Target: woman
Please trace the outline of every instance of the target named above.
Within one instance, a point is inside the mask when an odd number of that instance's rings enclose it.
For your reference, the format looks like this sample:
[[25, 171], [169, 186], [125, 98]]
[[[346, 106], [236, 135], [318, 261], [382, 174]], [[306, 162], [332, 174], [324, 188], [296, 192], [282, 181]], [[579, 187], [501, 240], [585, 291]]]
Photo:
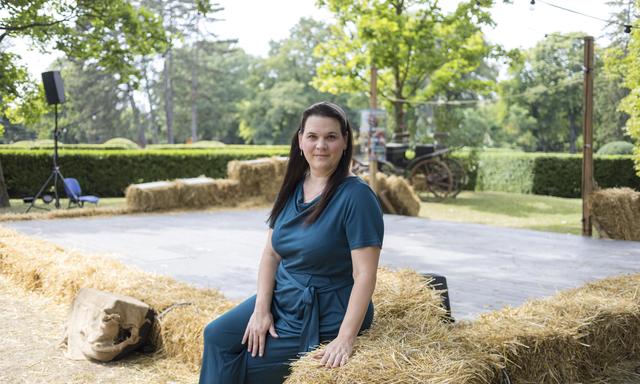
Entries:
[[313, 354], [321, 365], [334, 368], [344, 365], [351, 354], [356, 335], [371, 325], [373, 314], [372, 296], [383, 237], [382, 211], [372, 190], [350, 171], [353, 148], [352, 130], [344, 111], [334, 103], [320, 102], [304, 110], [299, 128], [292, 139], [288, 165], [284, 180], [268, 221], [270, 229], [259, 267], [257, 294], [209, 324], [204, 331], [204, 349], [200, 383], [281, 383], [288, 374], [290, 361], [325, 342], [329, 342], [324, 351]]

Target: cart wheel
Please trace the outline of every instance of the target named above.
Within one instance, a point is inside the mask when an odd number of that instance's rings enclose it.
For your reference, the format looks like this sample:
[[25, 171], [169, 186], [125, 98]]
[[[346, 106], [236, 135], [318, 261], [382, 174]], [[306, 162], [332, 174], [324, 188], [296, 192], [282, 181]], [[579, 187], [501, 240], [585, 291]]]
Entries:
[[456, 197], [460, 193], [462, 189], [467, 183], [467, 179], [462, 162], [458, 160], [453, 158], [448, 157], [443, 159], [444, 162], [448, 167], [452, 175], [452, 183], [453, 181], [452, 192], [450, 197]]
[[416, 192], [429, 192], [438, 198], [446, 198], [452, 191], [453, 184], [451, 172], [445, 163], [436, 159], [425, 159], [414, 165], [411, 170], [409, 179], [413, 187]]

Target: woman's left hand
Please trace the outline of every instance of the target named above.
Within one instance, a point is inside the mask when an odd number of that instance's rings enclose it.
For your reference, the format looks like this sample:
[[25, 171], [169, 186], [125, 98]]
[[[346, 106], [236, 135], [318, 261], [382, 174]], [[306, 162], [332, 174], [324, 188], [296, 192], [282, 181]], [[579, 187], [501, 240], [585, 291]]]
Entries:
[[315, 359], [320, 360], [320, 364], [328, 368], [334, 368], [344, 366], [351, 355], [353, 351], [354, 340], [352, 339], [338, 336], [326, 346], [324, 350], [317, 352], [311, 356]]

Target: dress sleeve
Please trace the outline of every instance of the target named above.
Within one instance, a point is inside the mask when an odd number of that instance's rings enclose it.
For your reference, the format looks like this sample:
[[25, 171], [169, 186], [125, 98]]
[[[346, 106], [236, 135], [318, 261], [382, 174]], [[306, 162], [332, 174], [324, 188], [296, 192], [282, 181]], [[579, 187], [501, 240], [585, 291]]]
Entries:
[[351, 250], [371, 246], [375, 246], [382, 247], [384, 232], [384, 226], [381, 207], [374, 192], [365, 184], [357, 184], [349, 192], [345, 212], [344, 221], [348, 243]]

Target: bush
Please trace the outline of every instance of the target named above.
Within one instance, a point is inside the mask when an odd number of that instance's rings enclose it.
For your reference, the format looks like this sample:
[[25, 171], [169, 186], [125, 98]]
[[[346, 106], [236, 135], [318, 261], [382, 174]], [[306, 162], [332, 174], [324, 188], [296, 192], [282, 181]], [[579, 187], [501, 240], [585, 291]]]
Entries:
[[102, 144], [103, 146], [112, 147], [120, 147], [123, 149], [139, 149], [139, 148], [138, 144], [129, 139], [125, 138], [113, 138], [108, 140]]
[[[469, 178], [469, 182], [465, 189], [480, 191], [495, 191], [519, 193], [527, 193], [575, 198], [581, 196], [582, 156], [565, 154], [508, 152], [502, 153], [494, 152], [474, 154], [472, 152], [462, 151], [453, 155], [462, 160]], [[605, 156], [594, 156], [594, 177], [599, 187], [604, 188], [627, 187], [640, 190], [640, 178], [635, 174], [632, 156], [627, 155]]]
[[601, 147], [597, 152], [598, 155], [632, 155], [634, 147], [632, 143], [627, 142], [623, 141], [615, 141], [606, 144]]

